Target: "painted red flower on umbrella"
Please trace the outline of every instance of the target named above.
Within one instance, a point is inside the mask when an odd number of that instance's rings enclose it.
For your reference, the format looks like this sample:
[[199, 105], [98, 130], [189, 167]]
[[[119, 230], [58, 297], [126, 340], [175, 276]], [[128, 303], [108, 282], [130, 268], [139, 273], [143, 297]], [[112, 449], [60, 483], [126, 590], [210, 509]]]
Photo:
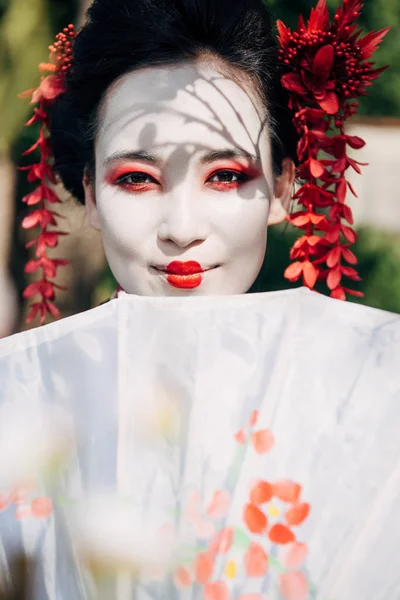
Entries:
[[[186, 548], [184, 561], [174, 571], [174, 583], [180, 589], [189, 588], [194, 585], [201, 586], [203, 598], [210, 600], [229, 600], [235, 593], [232, 587], [244, 582], [239, 600], [265, 600], [271, 581], [275, 578], [283, 600], [307, 600], [310, 584], [303, 567], [308, 555], [307, 545], [297, 540], [297, 529], [309, 516], [311, 505], [301, 499], [302, 486], [289, 478], [269, 482], [264, 479], [252, 480], [246, 495], [248, 499], [235, 516], [235, 498], [227, 490], [217, 489], [202, 510], [201, 493], [195, 489], [189, 494], [183, 515], [190, 524], [196, 540], [194, 557]], [[260, 427], [260, 414], [258, 410], [253, 410], [246, 424], [234, 434], [240, 456], [246, 451], [258, 458], [269, 455], [275, 445], [275, 438], [269, 428]], [[272, 580], [265, 585], [266, 580], [270, 575]]]
[[[304, 573], [300, 570], [307, 556], [307, 545], [297, 541], [295, 529], [306, 520], [310, 512], [310, 504], [301, 500], [301, 486], [292, 480], [283, 480], [272, 483], [260, 479], [252, 488], [250, 492], [249, 502], [244, 506], [243, 515], [244, 524], [250, 533], [259, 537], [260, 542], [253, 542], [247, 552], [244, 559], [247, 577], [265, 577], [269, 564], [268, 556], [262, 544], [267, 540], [277, 547], [285, 550], [281, 565], [285, 570], [279, 577], [279, 586], [282, 596], [286, 600], [307, 600], [309, 589], [309, 585]], [[285, 508], [281, 511], [272, 503], [279, 501]]]
[[[360, 280], [357, 270], [342, 263], [357, 264], [357, 259], [349, 248], [358, 238], [352, 227], [353, 219], [351, 210], [345, 203], [347, 190], [356, 195], [345, 174], [349, 166], [360, 173], [359, 163], [347, 155], [347, 147], [355, 149], [364, 146], [364, 141], [356, 136], [346, 136], [344, 122], [357, 111], [358, 104], [355, 99], [366, 94], [367, 89], [386, 67], [376, 69], [370, 60], [389, 28], [363, 35], [356, 23], [363, 5], [360, 0], [344, 0], [331, 22], [325, 0], [319, 0], [316, 8], [312, 9], [308, 23], [300, 16], [297, 30], [293, 32], [279, 20], [278, 26], [280, 49], [279, 54], [282, 67], [282, 85], [290, 92], [289, 106], [295, 113], [293, 121], [299, 135], [299, 141], [297, 150], [299, 162], [297, 176], [304, 182], [294, 197], [300, 206], [299, 210], [287, 218], [290, 223], [304, 231], [304, 235], [293, 246], [290, 257], [294, 262], [285, 270], [285, 277], [292, 283], [301, 279], [307, 287], [313, 288], [318, 280], [326, 282], [332, 297], [345, 300], [346, 294], [363, 295], [359, 291], [348, 288], [342, 281], [344, 277], [354, 281]], [[338, 135], [330, 135], [335, 128], [339, 131]]]

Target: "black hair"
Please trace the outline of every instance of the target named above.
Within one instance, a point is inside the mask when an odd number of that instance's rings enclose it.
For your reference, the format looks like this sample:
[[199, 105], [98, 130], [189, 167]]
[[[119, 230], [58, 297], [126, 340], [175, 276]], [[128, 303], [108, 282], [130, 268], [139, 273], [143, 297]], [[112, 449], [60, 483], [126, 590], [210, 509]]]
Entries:
[[205, 54], [221, 59], [223, 63], [248, 76], [254, 84], [268, 110], [274, 172], [279, 174], [283, 158], [289, 156], [295, 160], [297, 137], [291, 120], [292, 116], [287, 106], [288, 98], [280, 83], [277, 42], [275, 38], [271, 17], [262, 0], [95, 0], [87, 12], [87, 21], [75, 40], [72, 67], [67, 80], [67, 88], [54, 105], [51, 116], [51, 140], [55, 161], [55, 167], [68, 191], [80, 201], [84, 201], [82, 182], [84, 168], [94, 164], [94, 142], [96, 117], [100, 103], [110, 85], [125, 73], [143, 67], [177, 64], [190, 60], [195, 60]]

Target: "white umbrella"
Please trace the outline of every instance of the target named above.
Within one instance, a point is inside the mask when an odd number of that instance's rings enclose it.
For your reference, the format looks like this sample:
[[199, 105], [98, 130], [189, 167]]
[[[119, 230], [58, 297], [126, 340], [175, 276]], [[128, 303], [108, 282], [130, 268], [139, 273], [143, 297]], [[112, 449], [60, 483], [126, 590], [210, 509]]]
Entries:
[[[151, 298], [125, 295], [85, 313], [0, 341], [0, 424], [9, 431], [19, 428], [18, 444], [7, 441], [7, 459], [0, 454], [0, 477], [10, 485], [10, 464], [16, 463], [14, 496], [4, 488], [0, 524], [0, 573], [7, 582], [11, 558], [22, 551], [35, 558], [34, 600], [97, 598], [244, 600], [395, 600], [400, 597], [400, 407], [400, 316], [330, 299], [305, 289], [299, 290], [229, 297]], [[26, 444], [21, 442], [21, 414], [25, 415]], [[46, 444], [38, 444], [46, 428], [53, 431]], [[93, 564], [105, 574], [92, 576]], [[21, 478], [34, 480], [24, 487]], [[50, 460], [56, 449], [57, 462]]]

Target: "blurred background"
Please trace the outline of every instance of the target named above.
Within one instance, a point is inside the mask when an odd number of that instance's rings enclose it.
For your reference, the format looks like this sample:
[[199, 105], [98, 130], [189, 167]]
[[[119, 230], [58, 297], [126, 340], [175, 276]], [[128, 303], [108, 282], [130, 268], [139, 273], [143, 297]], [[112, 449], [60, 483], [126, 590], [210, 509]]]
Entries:
[[[24, 127], [24, 122], [31, 116], [32, 108], [27, 101], [18, 99], [18, 93], [38, 85], [38, 64], [48, 59], [48, 46], [60, 30], [69, 23], [81, 24], [90, 0], [0, 0], [0, 337], [28, 328], [24, 321], [28, 308], [21, 294], [28, 281], [22, 269], [30, 256], [25, 246], [29, 238], [19, 224], [26, 213], [26, 206], [20, 199], [34, 187], [26, 182], [26, 173], [17, 170], [17, 166], [30, 163], [20, 155], [36, 140], [37, 134], [34, 127]], [[350, 132], [365, 139], [367, 146], [357, 153], [357, 159], [370, 164], [363, 169], [363, 175], [349, 176], [359, 196], [356, 202], [352, 201], [359, 238], [355, 250], [360, 262], [359, 270], [363, 280], [360, 286], [366, 296], [356, 301], [375, 307], [400, 313], [400, 196], [398, 180], [400, 169], [400, 0], [366, 0], [361, 25], [369, 29], [377, 30], [388, 26], [392, 27], [376, 56], [376, 66], [391, 65], [371, 89], [369, 96], [361, 101], [358, 115], [348, 124]], [[87, 226], [83, 209], [71, 197], [66, 197], [60, 211], [65, 217], [62, 228], [72, 233], [64, 238], [54, 254], [70, 260], [70, 265], [59, 270], [56, 281], [68, 287], [67, 292], [58, 292], [57, 303], [64, 317], [95, 306], [109, 298], [115, 290], [115, 282], [105, 263], [99, 235]], [[258, 281], [251, 291], [283, 290], [291, 285], [282, 277], [289, 260], [289, 250], [297, 234], [286, 226], [269, 229], [267, 257]], [[307, 17], [314, 0], [265, 0], [273, 15], [294, 27], [300, 12]], [[332, 11], [337, 7], [337, 0], [327, 0]], [[37, 320], [28, 327], [38, 326]]]

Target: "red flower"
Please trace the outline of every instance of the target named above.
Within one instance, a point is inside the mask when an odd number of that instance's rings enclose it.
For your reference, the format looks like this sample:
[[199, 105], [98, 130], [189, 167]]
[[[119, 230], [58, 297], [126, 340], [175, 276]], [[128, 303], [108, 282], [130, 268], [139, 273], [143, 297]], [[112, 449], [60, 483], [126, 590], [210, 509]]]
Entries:
[[308, 517], [310, 510], [310, 505], [307, 503], [300, 503], [294, 505], [286, 512], [285, 517], [286, 524], [289, 526], [294, 526], [299, 525]]
[[[43, 110], [45, 109], [41, 108], [35, 107], [33, 116], [24, 124], [27, 126], [29, 126], [38, 122], [42, 123], [47, 124], [47, 113]], [[24, 93], [19, 96], [21, 97], [25, 97], [25, 93]], [[28, 98], [30, 93], [30, 92], [34, 90], [30, 90], [26, 93], [28, 93]]]
[[56, 226], [61, 215], [47, 208], [45, 204], [61, 202], [56, 193], [48, 186], [48, 182], [56, 183], [57, 179], [53, 169], [53, 158], [49, 141], [49, 124], [46, 109], [65, 90], [65, 75], [71, 65], [72, 53], [72, 43], [75, 36], [74, 26], [70, 25], [57, 35], [55, 44], [50, 47], [51, 53], [51, 63], [40, 63], [39, 69], [41, 73], [49, 73], [41, 78], [39, 86], [19, 95], [23, 98], [31, 98], [31, 104], [40, 104], [34, 110], [33, 116], [27, 121], [26, 126], [40, 123], [39, 136], [36, 142], [22, 154], [27, 155], [40, 151], [40, 162], [19, 168], [28, 172], [27, 178], [29, 182], [39, 181], [35, 190], [25, 196], [22, 200], [29, 206], [39, 206], [22, 220], [22, 227], [26, 229], [39, 228], [37, 237], [28, 243], [26, 247], [36, 246], [36, 259], [30, 260], [25, 267], [25, 273], [33, 273], [42, 268], [43, 279], [29, 284], [24, 291], [24, 298], [30, 298], [38, 294], [42, 297], [39, 302], [32, 303], [26, 322], [29, 322], [39, 314], [41, 324], [45, 321], [47, 313], [56, 318], [60, 316], [59, 311], [51, 301], [55, 298], [55, 288], [63, 289], [47, 278], [55, 278], [57, 267], [68, 264], [68, 260], [60, 259], [49, 259], [46, 254], [48, 247], [55, 247], [58, 243], [58, 236], [67, 234], [58, 230], [48, 230], [48, 226]]
[[253, 447], [258, 454], [266, 454], [274, 447], [275, 439], [272, 433], [269, 429], [264, 429], [253, 431], [253, 430], [257, 423], [259, 416], [259, 412], [255, 409], [250, 416], [249, 424], [238, 431], [234, 436], [235, 440], [242, 445], [246, 444], [249, 439]]
[[250, 503], [245, 505], [243, 514], [243, 518], [248, 530], [254, 533], [260, 534], [266, 531], [268, 525], [268, 521], [266, 516], [260, 508], [254, 504]]
[[273, 525], [270, 530], [268, 535], [270, 540], [274, 543], [281, 545], [284, 545], [289, 543], [295, 541], [295, 536], [293, 532], [285, 525], [278, 523]]
[[53, 225], [57, 225], [57, 220], [56, 222], [55, 216], [61, 217], [58, 213], [53, 212], [46, 209], [40, 209], [33, 212], [28, 216], [23, 219], [22, 224], [22, 228], [29, 229], [34, 227], [39, 224], [44, 230], [49, 224]]
[[31, 309], [26, 319], [26, 323], [30, 323], [39, 313], [40, 315], [40, 324], [43, 324], [46, 318], [46, 314], [49, 313], [55, 318], [60, 318], [60, 313], [56, 306], [48, 299], [44, 300], [43, 298], [40, 302], [36, 302], [31, 305]]
[[43, 256], [36, 260], [32, 259], [26, 265], [24, 269], [25, 273], [34, 273], [40, 268], [42, 269], [44, 274], [46, 278], [53, 278], [56, 276], [57, 266], [64, 266], [70, 263], [66, 259], [51, 259], [46, 256]]
[[291, 503], [297, 503], [299, 499], [302, 489], [300, 485], [290, 480], [281, 480], [273, 483], [274, 496], [275, 496], [284, 502]]
[[[311, 256], [318, 253], [317, 252], [316, 246], [321, 243], [322, 239], [321, 237], [314, 235], [309, 236], [305, 235], [297, 239], [292, 248], [290, 254], [291, 259], [303, 258], [306, 256]], [[290, 277], [287, 278], [290, 279]]]
[[54, 299], [54, 290], [52, 284], [45, 279], [31, 283], [25, 289], [23, 293], [24, 298], [28, 299], [39, 293], [44, 297], [48, 299]]
[[31, 104], [35, 104], [43, 101], [47, 102], [51, 102], [65, 90], [63, 79], [58, 75], [49, 75], [41, 80], [39, 87], [35, 90], [32, 95]]
[[269, 483], [265, 481], [260, 481], [252, 488], [250, 496], [250, 502], [257, 506], [264, 503], [268, 502], [272, 499], [273, 495], [273, 486]]
[[36, 256], [40, 257], [46, 255], [46, 247], [56, 247], [58, 243], [58, 235], [67, 235], [67, 232], [57, 231], [43, 231], [37, 238], [27, 243], [26, 246], [28, 248], [36, 244]]
[[53, 190], [45, 185], [39, 185], [34, 191], [28, 194], [24, 197], [22, 199], [28, 206], [37, 204], [43, 200], [45, 200], [50, 203], [61, 203], [61, 201], [58, 197]]
[[264, 430], [259, 430], [253, 433], [251, 437], [251, 441], [253, 446], [255, 450], [258, 454], [264, 454], [268, 452], [274, 447], [275, 439], [271, 431], [267, 429], [262, 429]]
[[[343, 225], [342, 220], [353, 223], [351, 210], [345, 204], [347, 189], [356, 195], [350, 183], [346, 180], [345, 171], [350, 167], [360, 173], [360, 163], [347, 155], [347, 146], [356, 149], [363, 147], [364, 141], [356, 136], [347, 136], [344, 130], [344, 121], [356, 112], [357, 104], [354, 99], [365, 94], [365, 90], [384, 69], [375, 69], [370, 59], [389, 29], [369, 33], [361, 38], [362, 30], [355, 24], [363, 4], [358, 0], [344, 0], [331, 23], [325, 0], [319, 0], [316, 8], [312, 9], [308, 23], [300, 16], [297, 31], [293, 32], [279, 20], [278, 26], [282, 72], [282, 84], [290, 93], [289, 107], [296, 113], [293, 121], [300, 137], [297, 149], [299, 164], [297, 174], [304, 182], [294, 197], [306, 210], [297, 212], [287, 218], [291, 224], [305, 231], [305, 235], [293, 246], [290, 256], [295, 262], [286, 269], [285, 277], [293, 282], [301, 278], [309, 288], [313, 288], [317, 280], [325, 280], [333, 298], [345, 299], [347, 292], [356, 295], [361, 293], [341, 286], [342, 275], [354, 280], [360, 280], [354, 269], [343, 265], [342, 260], [356, 265], [357, 259], [347, 247], [356, 241], [356, 234], [349, 226]], [[328, 136], [326, 132], [332, 130], [334, 126], [340, 130], [338, 135]], [[328, 209], [327, 214], [320, 214], [321, 209]], [[326, 270], [320, 267], [326, 262]]]
[[299, 261], [292, 263], [285, 271], [284, 275], [289, 281], [294, 282], [298, 280], [302, 275], [305, 285], [310, 288], [313, 288], [317, 280], [319, 273], [319, 271], [310, 260], [306, 260], [302, 262]]
[[53, 513], [53, 503], [51, 498], [45, 497], [37, 497], [32, 500], [31, 505], [31, 513], [33, 517], [40, 518], [45, 518], [49, 516]]
[[204, 600], [229, 600], [230, 596], [228, 588], [226, 583], [221, 581], [216, 582], [205, 584], [204, 591]]
[[330, 79], [334, 57], [334, 50], [332, 46], [328, 44], [318, 50], [314, 57], [311, 65], [301, 70], [300, 75], [293, 73], [282, 76], [282, 82], [283, 86], [290, 91], [302, 96], [312, 95], [315, 100], [324, 111], [329, 114], [334, 114], [338, 112], [339, 108], [339, 101], [335, 91], [335, 82]]
[[361, 31], [355, 22], [359, 16], [362, 4], [359, 0], [346, 0], [336, 13], [331, 24], [325, 0], [319, 0], [316, 8], [312, 10], [307, 26], [301, 16], [299, 20], [298, 30], [294, 33], [279, 20], [278, 25], [280, 48], [280, 55], [284, 68], [287, 72], [283, 74], [282, 83], [288, 90], [297, 96], [312, 100], [328, 115], [335, 114], [347, 99], [361, 95], [370, 84], [372, 80], [377, 78], [383, 69], [373, 69], [373, 64], [367, 61], [373, 54], [390, 28], [373, 33], [372, 32], [361, 38]]
[[282, 573], [280, 576], [279, 587], [283, 600], [306, 600], [309, 595], [309, 588], [305, 574], [299, 571], [300, 572], [294, 572]]
[[195, 577], [197, 582], [201, 584], [207, 583], [211, 578], [213, 574], [214, 567], [215, 561], [215, 557], [214, 553], [210, 552], [201, 552], [197, 557], [195, 563]]
[[[56, 183], [56, 178], [52, 167], [48, 164], [43, 162], [23, 167], [19, 167], [19, 170], [27, 170], [28, 174], [27, 178], [30, 183], [37, 180], [45, 181], [47, 179], [53, 183]], [[50, 157], [46, 154], [45, 158], [46, 160]]]
[[308, 549], [306, 544], [298, 542], [294, 542], [289, 545], [282, 559], [282, 563], [284, 567], [291, 570], [298, 569], [302, 567], [305, 561], [308, 554]]
[[244, 557], [244, 566], [247, 577], [264, 577], [268, 569], [269, 561], [268, 556], [261, 545], [252, 541]]

